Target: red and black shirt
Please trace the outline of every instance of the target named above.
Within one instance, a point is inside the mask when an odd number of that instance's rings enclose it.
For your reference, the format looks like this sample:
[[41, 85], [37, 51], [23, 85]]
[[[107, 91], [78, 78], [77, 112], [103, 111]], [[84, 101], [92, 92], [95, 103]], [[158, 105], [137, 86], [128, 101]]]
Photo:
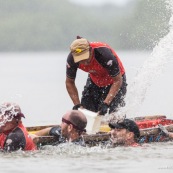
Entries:
[[78, 68], [84, 71], [89, 73], [89, 75], [92, 80], [97, 86], [102, 87], [109, 85], [113, 83], [113, 77], [117, 76], [120, 72], [123, 76], [125, 74], [125, 70], [123, 66], [121, 61], [114, 50], [106, 44], [105, 43], [97, 42], [92, 42], [91, 44], [90, 42], [90, 47], [92, 47], [93, 55], [91, 59], [91, 61], [89, 65], [87, 65], [76, 63], [74, 62], [73, 57], [71, 53], [68, 56], [67, 61], [66, 74], [68, 78], [75, 79], [76, 77], [76, 73]]

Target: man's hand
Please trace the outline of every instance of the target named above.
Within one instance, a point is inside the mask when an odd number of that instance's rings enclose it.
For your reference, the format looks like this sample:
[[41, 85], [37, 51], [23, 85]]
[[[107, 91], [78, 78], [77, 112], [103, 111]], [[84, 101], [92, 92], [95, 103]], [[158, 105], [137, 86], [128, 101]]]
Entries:
[[98, 111], [99, 109], [99, 114], [101, 115], [105, 115], [107, 113], [109, 106], [108, 104], [104, 103], [100, 105]]
[[161, 131], [162, 135], [167, 136], [165, 137], [169, 137], [169, 132], [168, 131], [163, 125], [159, 124], [158, 125], [158, 126]]
[[82, 105], [83, 104], [78, 104], [72, 107], [74, 108], [71, 109], [75, 110], [79, 110], [77, 109], [80, 108]]

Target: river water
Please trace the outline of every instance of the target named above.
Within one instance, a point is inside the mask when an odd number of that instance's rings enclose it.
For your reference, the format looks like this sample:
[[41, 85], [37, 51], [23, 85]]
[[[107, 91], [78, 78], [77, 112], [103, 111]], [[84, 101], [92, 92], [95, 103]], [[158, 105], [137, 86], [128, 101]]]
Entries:
[[[160, 143], [148, 144], [138, 148], [124, 147], [118, 147], [114, 149], [101, 148], [100, 146], [89, 148], [83, 148], [76, 146], [67, 145], [58, 147], [46, 146], [41, 150], [34, 152], [26, 152], [20, 151], [13, 153], [0, 153], [0, 164], [1, 162], [0, 172], [5, 173], [13, 173], [48, 172], [54, 173], [59, 171], [64, 172], [102, 172], [145, 172], [146, 170], [150, 172], [171, 172], [173, 169], [173, 148], [172, 141], [168, 143]], [[0, 75], [1, 83], [0, 102], [11, 101], [18, 103], [26, 117], [23, 121], [26, 126], [30, 126], [47, 124], [59, 124], [62, 116], [67, 110], [73, 106], [65, 88], [65, 68], [67, 52], [50, 52], [45, 53], [0, 53]], [[142, 70], [145, 63], [149, 60], [151, 65], [152, 52], [143, 52], [117, 51], [123, 62], [127, 72], [128, 85], [127, 106], [126, 112], [128, 117], [163, 114], [172, 119], [173, 111], [172, 101], [173, 99], [173, 83], [171, 79], [173, 72], [173, 60], [165, 57], [164, 61], [169, 61], [167, 63], [160, 67], [160, 59], [155, 59], [155, 63], [159, 61], [159, 68], [162, 68], [162, 73], [151, 73], [148, 78], [144, 78]], [[79, 94], [82, 91], [87, 75], [80, 70], [76, 82], [79, 89]], [[145, 70], [146, 76], [150, 72], [150, 68]], [[141, 85], [145, 88], [145, 92], [141, 90]], [[128, 103], [128, 99], [131, 102], [132, 106]], [[153, 74], [156, 76], [151, 80]], [[141, 74], [141, 80], [138, 79]], [[157, 65], [153, 68], [157, 69]]]
[[[66, 59], [68, 52], [44, 52], [40, 53], [0, 53], [0, 78], [1, 82], [0, 103], [10, 101], [18, 103], [26, 117], [23, 121], [27, 126], [34, 125], [54, 124], [55, 122], [60, 123], [61, 117], [67, 110], [71, 109], [73, 105], [66, 90], [65, 83], [65, 73]], [[172, 80], [173, 68], [173, 63], [172, 58], [168, 59], [166, 57], [162, 60], [158, 57], [151, 63], [151, 52], [143, 52], [117, 51], [125, 67], [126, 71], [128, 86], [126, 113], [128, 117], [163, 114], [169, 117], [173, 115], [173, 109], [172, 105], [173, 99], [173, 84]], [[86, 81], [87, 74], [78, 69], [76, 84], [78, 87], [80, 96]], [[149, 60], [149, 66], [144, 68], [143, 66]], [[153, 68], [149, 67], [153, 64], [157, 64]], [[152, 70], [159, 71], [155, 75]], [[162, 72], [157, 70], [162, 68]]]
[[132, 172], [130, 173], [137, 172], [145, 173], [143, 172], [155, 173], [159, 173], [172, 172], [173, 168], [173, 162], [172, 164], [173, 154], [172, 156], [173, 150], [172, 142], [167, 143], [160, 143], [148, 144], [144, 146], [140, 147], [119, 147], [112, 149], [104, 149], [99, 147], [99, 146], [91, 148], [84, 148], [77, 146], [70, 146], [68, 145], [59, 147], [47, 146], [43, 149], [35, 152], [24, 152], [20, 151], [12, 153], [5, 153], [7, 154], [0, 153], [0, 164], [1, 162], [0, 172], [5, 173], [27, 173], [34, 172], [32, 173], [41, 172], [47, 173], [49, 172], [53, 173], [62, 172], [64, 173], [69, 172], [80, 172], [84, 173], [89, 172], [103, 173], [112, 172]]
[[[165, 142], [163, 143], [157, 143], [145, 144], [141, 147], [117, 147], [113, 149], [103, 148], [99, 146], [88, 148], [84, 148], [67, 144], [60, 146], [45, 146], [40, 150], [33, 152], [29, 152], [19, 151], [11, 153], [0, 153], [0, 173], [32, 173], [41, 172], [45, 173], [70, 172], [92, 172], [96, 173], [107, 172], [114, 172], [118, 173], [131, 172], [139, 172], [164, 173], [173, 171], [173, 142]], [[71, 109], [73, 105], [66, 91], [65, 84], [65, 71], [66, 59], [68, 52], [41, 52], [37, 53], [0, 53], [0, 102], [12, 101], [18, 103], [26, 117], [23, 121], [24, 125], [29, 126], [55, 124], [59, 124], [62, 116], [67, 110]], [[165, 37], [161, 39], [157, 46], [151, 52], [137, 51], [132, 52], [128, 51], [117, 51], [125, 67], [126, 71], [128, 86], [128, 91], [126, 99], [126, 107], [118, 112], [122, 113], [126, 113], [127, 117], [143, 116], [150, 115], [165, 115], [169, 118], [173, 118], [173, 83], [172, 79], [173, 69], [173, 17], [170, 20], [170, 31]], [[81, 95], [87, 76], [84, 72], [79, 71], [77, 75], [76, 84], [79, 90], [79, 94]], [[170, 0], [171, 7], [173, 8], [172, 1]]]

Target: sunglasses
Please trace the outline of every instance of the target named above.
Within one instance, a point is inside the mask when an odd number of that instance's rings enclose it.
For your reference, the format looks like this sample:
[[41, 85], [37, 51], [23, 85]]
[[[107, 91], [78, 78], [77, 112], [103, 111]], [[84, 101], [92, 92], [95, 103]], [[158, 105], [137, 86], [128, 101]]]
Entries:
[[82, 131], [86, 132], [86, 130], [85, 129], [81, 129], [77, 126], [73, 124], [73, 123], [68, 120], [67, 120], [64, 118], [62, 118], [62, 122], [67, 123], [65, 124], [71, 125], [69, 124], [73, 125], [74, 128], [80, 131]]

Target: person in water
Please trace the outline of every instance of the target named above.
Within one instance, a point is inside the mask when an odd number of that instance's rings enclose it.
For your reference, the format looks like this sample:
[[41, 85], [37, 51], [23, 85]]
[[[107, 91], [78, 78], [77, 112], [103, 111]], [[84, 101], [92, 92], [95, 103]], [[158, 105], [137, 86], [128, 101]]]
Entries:
[[[78, 36], [77, 39], [72, 42], [70, 46], [70, 52], [67, 58], [66, 73], [66, 88], [74, 104], [73, 109], [77, 109], [80, 107], [87, 109], [94, 112], [99, 112], [100, 115], [105, 115], [109, 109], [109, 113], [117, 111], [119, 107], [125, 106], [124, 98], [126, 93], [126, 85], [127, 87], [126, 79], [125, 70], [122, 63], [120, 59], [114, 50], [108, 45], [104, 43], [100, 42], [90, 42], [86, 39]], [[82, 93], [82, 97], [80, 102], [77, 88], [75, 84], [76, 73], [77, 73], [78, 68], [88, 73], [88, 78], [86, 84]]]
[[112, 146], [122, 145], [127, 146], [139, 146], [138, 141], [138, 140], [140, 136], [140, 132], [138, 127], [136, 123], [132, 120], [128, 119], [124, 119], [123, 121], [114, 123], [115, 122], [111, 122], [110, 121], [109, 126], [111, 129], [110, 136], [111, 134], [111, 142]]
[[65, 113], [62, 118], [62, 122], [60, 126], [57, 126], [44, 129], [39, 131], [34, 134], [37, 136], [53, 136], [57, 138], [57, 141], [52, 145], [55, 145], [66, 142], [71, 142], [75, 144], [85, 146], [85, 143], [81, 136], [85, 131], [86, 133], [85, 127], [86, 129], [87, 121], [86, 116], [81, 112], [77, 110], [70, 110]]
[[32, 150], [32, 151], [37, 149], [37, 147], [34, 143], [31, 137], [28, 133], [24, 125], [23, 124], [21, 119], [25, 117], [20, 108], [19, 105], [18, 105], [14, 103], [4, 103], [0, 105], [0, 150], [8, 152], [20, 150], [29, 151], [27, 150]]

